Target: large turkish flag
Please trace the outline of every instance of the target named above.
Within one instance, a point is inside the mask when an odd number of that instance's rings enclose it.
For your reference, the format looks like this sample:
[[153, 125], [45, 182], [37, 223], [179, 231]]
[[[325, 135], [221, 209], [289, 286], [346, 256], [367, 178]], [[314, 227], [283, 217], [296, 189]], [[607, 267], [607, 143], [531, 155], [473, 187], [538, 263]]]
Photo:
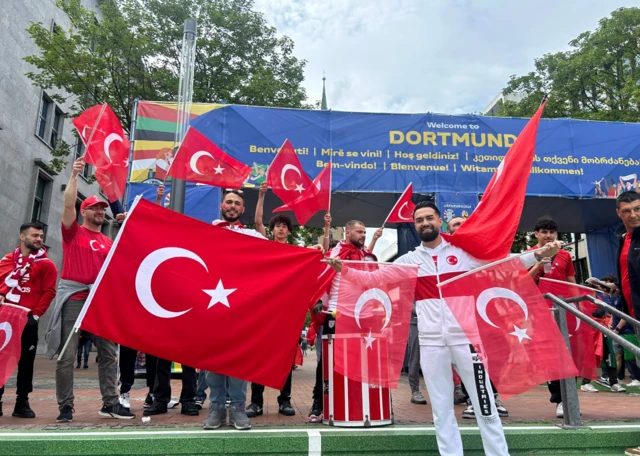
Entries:
[[80, 327], [97, 335], [155, 356], [279, 389], [283, 386], [293, 364], [295, 349], [303, 327], [308, 304], [321, 269], [322, 254], [316, 250], [272, 242], [204, 223], [140, 199], [130, 212], [88, 299], [88, 309]]
[[15, 305], [8, 304], [0, 305], [0, 386], [4, 385], [16, 368], [21, 355], [21, 336], [28, 319], [28, 313], [30, 309]]
[[487, 368], [490, 377], [503, 397], [509, 397], [526, 391], [546, 381], [574, 377], [578, 372], [549, 308], [518, 256], [454, 279], [441, 287], [441, 293], [453, 315]]

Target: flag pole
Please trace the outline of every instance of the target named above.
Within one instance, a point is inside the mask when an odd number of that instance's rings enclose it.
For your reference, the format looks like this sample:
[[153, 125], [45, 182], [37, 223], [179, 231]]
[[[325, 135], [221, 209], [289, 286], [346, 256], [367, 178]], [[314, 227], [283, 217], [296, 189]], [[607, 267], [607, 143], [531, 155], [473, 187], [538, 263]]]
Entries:
[[[86, 143], [85, 144], [85, 151], [82, 157], [83, 159], [86, 154], [87, 153], [93, 137], [99, 123], [106, 109], [107, 103], [105, 102], [102, 106], [101, 110], [94, 125], [92, 129], [89, 137]], [[84, 144], [84, 140], [82, 136], [82, 133], [80, 131], [80, 138], [83, 142]]]
[[[176, 159], [178, 154], [182, 147], [182, 142], [176, 151], [175, 155], [169, 164], [169, 166], [166, 171], [164, 181], [163, 179], [162, 185], [164, 186], [168, 177], [169, 177], [169, 173], [173, 164], [173, 163]], [[191, 128], [191, 125], [189, 125], [184, 135], [183, 140], [187, 135], [188, 133]]]
[[333, 150], [334, 149], [330, 148], [330, 158], [329, 165], [330, 169], [329, 184], [329, 197], [327, 213], [331, 214], [330, 213], [331, 206], [332, 190], [332, 173], [333, 169], [332, 164]]

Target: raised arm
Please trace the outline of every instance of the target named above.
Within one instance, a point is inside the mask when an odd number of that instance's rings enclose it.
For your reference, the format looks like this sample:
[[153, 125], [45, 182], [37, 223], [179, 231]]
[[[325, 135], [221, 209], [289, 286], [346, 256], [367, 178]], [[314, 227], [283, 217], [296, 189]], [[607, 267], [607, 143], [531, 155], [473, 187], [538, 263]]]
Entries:
[[330, 233], [332, 218], [329, 212], [327, 212], [324, 217], [324, 229], [322, 245], [324, 251], [326, 252], [329, 250], [330, 238]]
[[70, 229], [76, 219], [77, 215], [75, 207], [77, 199], [77, 177], [83, 169], [85, 165], [84, 158], [80, 156], [73, 164], [72, 173], [64, 193], [64, 205], [62, 215], [62, 223], [66, 229]]
[[255, 222], [256, 230], [258, 232], [263, 236], [266, 237], [266, 230], [263, 221], [263, 212], [264, 200], [268, 187], [266, 182], [264, 182], [260, 185], [258, 199], [256, 207], [254, 222]]
[[158, 205], [162, 205], [162, 201], [164, 196], [165, 188], [163, 184], [160, 184], [158, 188], [156, 194], [156, 199], [155, 203]]
[[382, 236], [383, 232], [383, 228], [382, 227], [377, 229], [374, 233], [373, 237], [368, 247], [368, 251], [373, 251], [378, 239]]

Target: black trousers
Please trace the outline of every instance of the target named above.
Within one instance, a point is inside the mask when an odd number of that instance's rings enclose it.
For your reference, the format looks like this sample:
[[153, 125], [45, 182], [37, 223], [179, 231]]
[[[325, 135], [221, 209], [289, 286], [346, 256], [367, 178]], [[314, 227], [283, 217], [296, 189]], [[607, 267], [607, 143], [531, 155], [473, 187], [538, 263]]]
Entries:
[[145, 354], [146, 384], [149, 389], [149, 393], [153, 393], [153, 389], [155, 384], [157, 367], [158, 358], [155, 356], [149, 354]]
[[136, 350], [120, 345], [120, 358], [119, 363], [121, 387], [119, 392], [124, 393], [129, 392], [134, 383], [135, 377], [135, 366], [137, 354], [137, 350]]
[[[266, 386], [255, 383], [251, 383], [251, 402], [258, 405], [262, 408], [264, 401], [263, 394]], [[292, 371], [290, 371], [285, 384], [279, 395], [277, 399], [279, 404], [281, 404], [284, 402], [290, 402], [291, 398], [292, 382]]]
[[[157, 358], [157, 365], [153, 393], [155, 402], [166, 406], [171, 399], [171, 361]], [[196, 388], [196, 370], [192, 367], [182, 365], [182, 389], [180, 397], [180, 403], [195, 402]]]
[[[38, 342], [38, 321], [35, 320], [32, 315], [28, 315], [28, 319], [21, 336], [21, 354], [17, 368], [17, 401], [28, 400], [28, 394], [33, 391], [33, 380], [34, 364]], [[0, 401], [4, 392], [4, 384], [0, 389]]]

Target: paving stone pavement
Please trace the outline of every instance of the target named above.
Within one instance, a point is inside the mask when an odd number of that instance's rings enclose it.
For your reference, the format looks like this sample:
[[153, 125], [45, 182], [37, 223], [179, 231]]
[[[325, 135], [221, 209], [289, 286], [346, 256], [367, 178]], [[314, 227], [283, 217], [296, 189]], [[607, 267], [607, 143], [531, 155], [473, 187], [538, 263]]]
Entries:
[[[8, 381], [3, 399], [4, 416], [0, 417], [0, 430], [111, 429], [122, 429], [135, 427], [192, 428], [201, 426], [206, 417], [208, 401], [198, 417], [181, 416], [179, 406], [163, 415], [153, 416], [149, 424], [141, 424], [143, 403], [148, 390], [144, 379], [136, 379], [131, 394], [131, 409], [137, 416], [132, 420], [118, 420], [101, 418], [97, 414], [102, 405], [98, 385], [95, 353], [91, 353], [89, 369], [75, 369], [75, 410], [73, 423], [56, 425], [55, 419], [58, 413], [58, 409], [55, 397], [55, 361], [49, 361], [39, 354], [36, 360], [34, 380], [34, 390], [30, 397], [31, 406], [37, 415], [36, 419], [22, 419], [12, 417], [15, 389], [15, 375]], [[312, 404], [311, 395], [315, 379], [316, 353], [311, 351], [304, 359], [304, 365], [293, 372], [292, 404], [297, 412], [294, 417], [286, 417], [278, 414], [277, 401], [278, 391], [267, 388], [265, 392], [264, 415], [251, 420], [254, 427], [301, 426], [307, 428], [314, 425], [307, 424], [306, 419]], [[598, 393], [579, 392], [580, 404], [585, 424], [604, 422], [639, 422], [640, 388], [628, 388], [627, 393], [615, 393], [609, 392], [603, 390]], [[506, 424], [531, 423], [561, 424], [561, 420], [555, 418], [555, 406], [548, 402], [548, 390], [544, 384], [526, 393], [506, 400], [505, 404], [511, 416], [502, 420]], [[407, 376], [403, 373], [398, 388], [392, 394], [395, 424], [425, 425], [433, 423], [430, 405], [418, 405], [410, 403], [410, 392]], [[179, 397], [181, 385], [179, 378], [172, 381], [173, 398]], [[474, 420], [464, 420], [459, 418], [465, 406], [456, 406], [459, 423], [474, 424]], [[423, 384], [422, 393], [428, 398]]]

